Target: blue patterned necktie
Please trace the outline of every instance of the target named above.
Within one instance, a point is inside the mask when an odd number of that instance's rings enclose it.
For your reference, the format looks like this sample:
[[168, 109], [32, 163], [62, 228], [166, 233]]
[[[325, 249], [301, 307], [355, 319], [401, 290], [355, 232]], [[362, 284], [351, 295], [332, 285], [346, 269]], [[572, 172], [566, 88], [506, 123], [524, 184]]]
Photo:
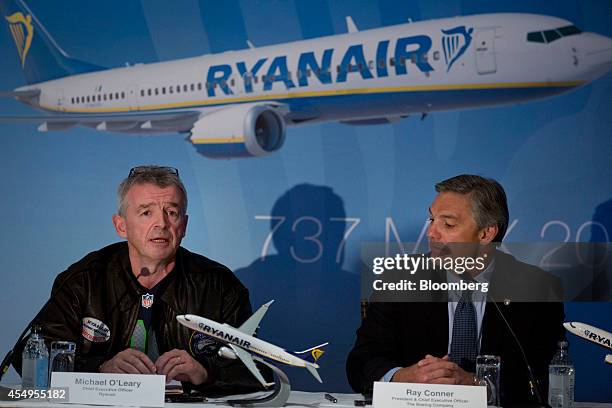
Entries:
[[475, 362], [478, 348], [477, 339], [477, 329], [476, 314], [474, 306], [471, 300], [471, 291], [463, 291], [462, 296], [456, 307], [454, 315], [450, 353], [450, 361], [457, 363], [460, 367], [469, 372], [475, 372]]

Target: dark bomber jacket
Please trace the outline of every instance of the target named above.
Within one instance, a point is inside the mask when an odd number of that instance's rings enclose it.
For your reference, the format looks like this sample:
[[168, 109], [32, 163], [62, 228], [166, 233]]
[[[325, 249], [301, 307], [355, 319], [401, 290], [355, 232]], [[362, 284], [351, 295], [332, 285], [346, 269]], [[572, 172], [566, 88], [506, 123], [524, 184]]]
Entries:
[[[140, 285], [131, 270], [127, 242], [113, 244], [87, 255], [58, 276], [55, 280], [51, 295], [52, 299], [39, 315], [37, 321], [48, 344], [54, 340], [68, 340], [77, 343], [75, 371], [97, 372], [100, 365], [128, 347], [133, 329], [138, 318], [141, 297], [147, 290]], [[251, 314], [248, 291], [227, 267], [180, 247], [177, 252], [175, 269], [164, 279], [171, 279], [161, 297], [162, 315], [156, 328], [158, 346], [160, 355], [175, 348], [186, 350], [209, 371], [209, 380], [197, 389], [210, 394], [249, 392], [260, 388], [254, 377], [240, 362], [222, 359], [216, 352], [218, 345], [212, 344], [209, 339], [178, 323], [174, 316], [182, 314], [195, 314], [236, 327], [240, 326]], [[13, 366], [21, 374], [21, 354], [25, 341], [19, 345], [13, 358]]]

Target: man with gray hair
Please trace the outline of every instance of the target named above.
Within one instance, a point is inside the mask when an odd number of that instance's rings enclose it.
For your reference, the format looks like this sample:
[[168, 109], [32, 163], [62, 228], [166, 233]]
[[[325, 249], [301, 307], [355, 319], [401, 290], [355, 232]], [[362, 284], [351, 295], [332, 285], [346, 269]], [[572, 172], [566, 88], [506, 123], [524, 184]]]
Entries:
[[[185, 234], [188, 220], [186, 190], [175, 168], [157, 166], [134, 167], [118, 188], [118, 212], [113, 217], [113, 224], [118, 235], [127, 241], [110, 245], [87, 255], [56, 278], [50, 301], [36, 318], [47, 341], [68, 340], [77, 343], [75, 370], [89, 372], [166, 375], [167, 380], [179, 380], [187, 387], [210, 393], [234, 393], [258, 389], [259, 384], [240, 362], [223, 360], [217, 354], [219, 345], [204, 335], [180, 325], [175, 319], [176, 315], [193, 314], [239, 327], [251, 314], [248, 291], [227, 267], [179, 246]], [[13, 364], [20, 373], [22, 343], [13, 360]]]
[[[547, 387], [547, 367], [563, 334], [563, 304], [556, 301], [514, 301], [488, 292], [482, 293], [464, 290], [456, 294], [448, 291], [431, 295], [429, 302], [415, 301], [405, 298], [400, 301], [372, 301], [367, 310], [367, 315], [357, 333], [357, 339], [347, 361], [347, 373], [350, 384], [358, 392], [371, 392], [373, 381], [475, 385], [475, 359], [478, 354], [501, 355], [501, 400], [503, 406], [539, 402], [544, 403]], [[460, 175], [435, 184], [437, 194], [429, 209], [430, 216], [427, 234], [431, 258], [455, 259], [459, 256], [485, 259], [482, 269], [461, 275], [451, 270], [417, 271], [441, 285], [459, 281], [473, 283], [490, 282], [493, 289], [510, 289], [520, 297], [524, 291], [536, 289], [536, 293], [545, 293], [559, 282], [540, 269], [520, 262], [512, 256], [495, 249], [496, 244], [502, 241], [508, 226], [509, 216], [505, 191], [497, 181], [474, 175]]]

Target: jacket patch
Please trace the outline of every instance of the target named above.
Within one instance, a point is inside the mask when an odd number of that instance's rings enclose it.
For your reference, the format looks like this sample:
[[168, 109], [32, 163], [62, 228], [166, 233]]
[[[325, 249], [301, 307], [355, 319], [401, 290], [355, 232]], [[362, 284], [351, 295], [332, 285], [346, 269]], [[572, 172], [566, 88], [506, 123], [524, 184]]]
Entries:
[[142, 295], [141, 304], [141, 306], [148, 309], [149, 308], [153, 305], [154, 299], [154, 295], [152, 294], [147, 293]]
[[189, 349], [191, 354], [195, 357], [202, 357], [204, 356], [209, 357], [215, 355], [220, 347], [220, 343], [215, 340], [211, 337], [204, 334], [200, 332], [194, 331], [191, 336], [190, 340]]
[[86, 317], [82, 319], [82, 336], [86, 339], [93, 342], [98, 343], [107, 342], [110, 338], [110, 330], [108, 326], [101, 321], [92, 317]]

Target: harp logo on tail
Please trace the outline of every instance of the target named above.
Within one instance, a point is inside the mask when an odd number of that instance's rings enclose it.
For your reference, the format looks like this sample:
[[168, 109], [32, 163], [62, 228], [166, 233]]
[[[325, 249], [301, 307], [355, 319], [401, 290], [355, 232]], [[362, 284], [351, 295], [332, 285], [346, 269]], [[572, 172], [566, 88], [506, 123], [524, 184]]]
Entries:
[[463, 55], [471, 43], [472, 38], [473, 28], [466, 29], [466, 26], [459, 26], [448, 30], [441, 30], [443, 34], [442, 39], [442, 46], [444, 53], [445, 62], [447, 66], [447, 72], [449, 72], [454, 63]]
[[314, 361], [315, 363], [325, 352], [324, 350], [317, 348], [316, 348], [311, 351], [312, 359], [313, 357]]
[[31, 15], [25, 16], [22, 12], [17, 12], [7, 17], [5, 17], [9, 24], [10, 31], [15, 43], [21, 61], [22, 69], [25, 65], [25, 63], [33, 38], [34, 28], [31, 21], [32, 19]]

